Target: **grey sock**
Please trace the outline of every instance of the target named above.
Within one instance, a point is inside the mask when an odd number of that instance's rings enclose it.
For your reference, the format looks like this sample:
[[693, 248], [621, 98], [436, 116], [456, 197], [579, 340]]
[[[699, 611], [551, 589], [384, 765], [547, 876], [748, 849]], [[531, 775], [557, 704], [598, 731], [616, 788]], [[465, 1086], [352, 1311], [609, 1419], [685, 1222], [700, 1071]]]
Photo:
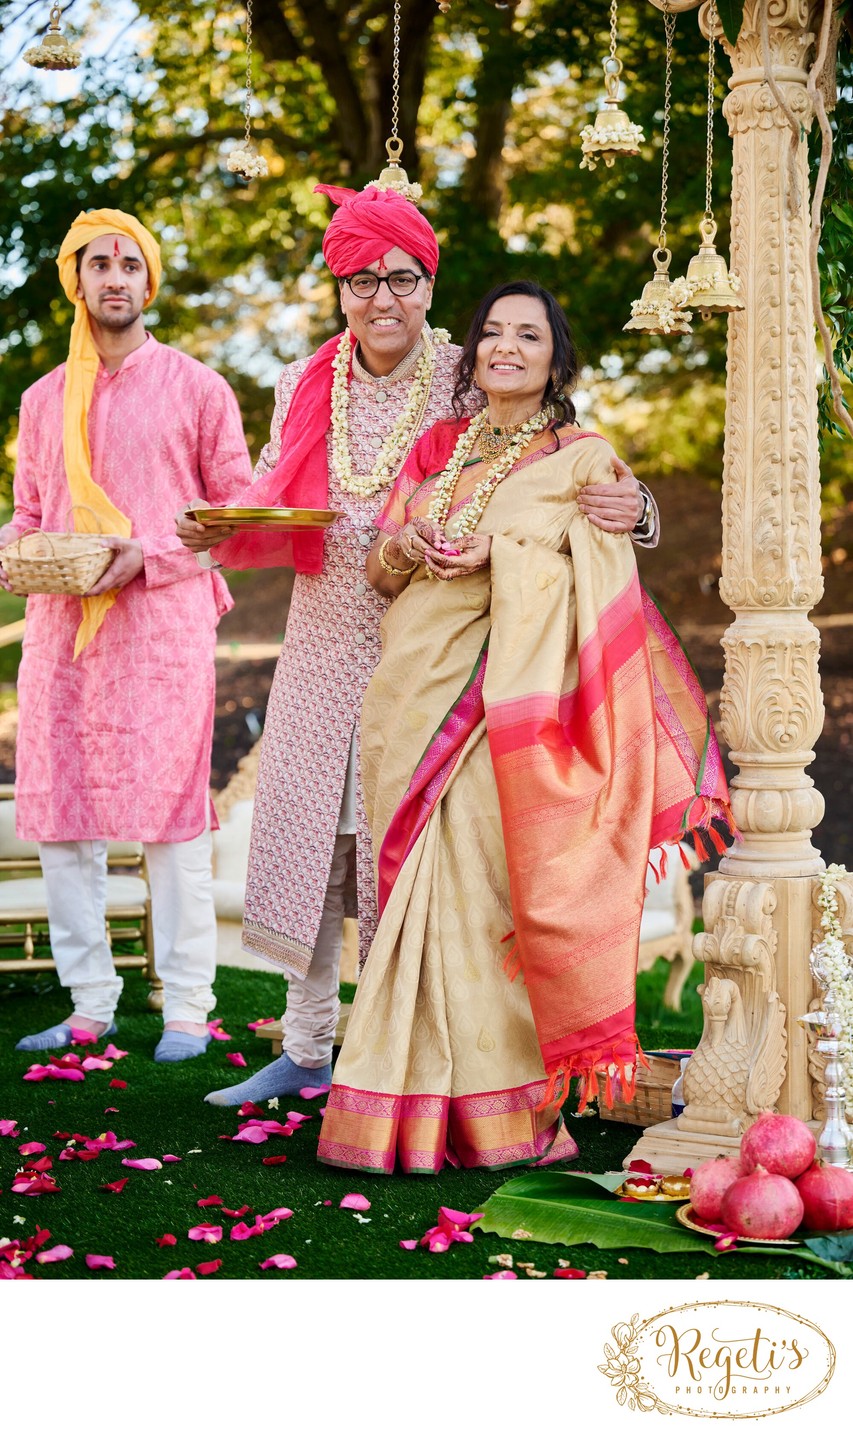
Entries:
[[219, 1106], [238, 1106], [246, 1101], [261, 1102], [273, 1097], [298, 1096], [302, 1087], [321, 1087], [331, 1082], [331, 1063], [315, 1069], [297, 1065], [285, 1052], [251, 1077], [236, 1085], [209, 1093], [205, 1098], [206, 1102]]
[[209, 1035], [199, 1036], [173, 1030], [166, 1030], [163, 1034], [154, 1052], [154, 1062], [178, 1062], [200, 1056], [206, 1051], [209, 1041]]
[[[27, 1035], [21, 1038], [16, 1045], [16, 1051], [46, 1051], [50, 1049], [68, 1047], [72, 1042], [72, 1027], [67, 1024], [58, 1024], [38, 1033]], [[111, 1023], [105, 1031], [102, 1038], [114, 1035], [117, 1030], [115, 1025]], [[93, 1044], [102, 1040], [93, 1036]]]

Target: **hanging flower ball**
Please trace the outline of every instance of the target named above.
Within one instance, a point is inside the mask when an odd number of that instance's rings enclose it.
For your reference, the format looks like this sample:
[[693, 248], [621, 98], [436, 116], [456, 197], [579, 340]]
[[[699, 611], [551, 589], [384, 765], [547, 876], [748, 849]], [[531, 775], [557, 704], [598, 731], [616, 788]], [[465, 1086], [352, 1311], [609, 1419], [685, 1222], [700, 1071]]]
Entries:
[[267, 177], [269, 173], [269, 167], [265, 158], [257, 153], [252, 147], [243, 144], [231, 151], [228, 156], [226, 162], [228, 170], [248, 180]]

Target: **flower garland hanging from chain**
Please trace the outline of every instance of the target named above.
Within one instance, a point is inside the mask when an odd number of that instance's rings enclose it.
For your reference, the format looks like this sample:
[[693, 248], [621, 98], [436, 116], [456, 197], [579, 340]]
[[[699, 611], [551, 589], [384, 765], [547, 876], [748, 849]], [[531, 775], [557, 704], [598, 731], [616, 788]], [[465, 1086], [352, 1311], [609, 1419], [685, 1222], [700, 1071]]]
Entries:
[[845, 947], [839, 915], [837, 888], [839, 884], [851, 876], [842, 865], [829, 865], [820, 878], [817, 905], [821, 914], [822, 939], [812, 950], [810, 957], [810, 969], [824, 992], [831, 995], [831, 1006], [841, 1029], [839, 1040], [839, 1059], [843, 1069], [848, 1103], [848, 1107], [853, 1106], [853, 962]]
[[243, 142], [230, 152], [227, 158], [227, 170], [248, 180], [267, 177], [269, 172], [268, 164], [265, 158], [258, 154], [251, 139], [251, 105], [253, 93], [252, 78], [252, 0], [247, 0], [246, 7], [246, 87], [245, 110], [245, 136]]
[[604, 80], [606, 95], [603, 108], [597, 113], [594, 125], [587, 125], [581, 132], [583, 157], [579, 167], [593, 170], [601, 158], [607, 167], [612, 167], [618, 154], [635, 155], [644, 141], [644, 134], [641, 127], [631, 122], [618, 105], [618, 96], [622, 63], [617, 56], [617, 0], [611, 0], [610, 13], [610, 43], [609, 54], [603, 61]]
[[62, 12], [59, 4], [51, 7], [49, 29], [43, 39], [25, 51], [22, 58], [29, 66], [50, 70], [69, 70], [79, 66], [81, 57], [79, 48], [67, 39], [61, 32], [60, 23]]

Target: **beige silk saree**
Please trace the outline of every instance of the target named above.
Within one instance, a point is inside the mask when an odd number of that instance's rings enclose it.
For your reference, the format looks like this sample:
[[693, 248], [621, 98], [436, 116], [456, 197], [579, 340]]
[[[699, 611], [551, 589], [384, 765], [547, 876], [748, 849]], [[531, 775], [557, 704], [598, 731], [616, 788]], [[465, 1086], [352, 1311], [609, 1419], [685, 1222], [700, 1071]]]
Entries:
[[[636, 958], [649, 852], [654, 845], [726, 816], [726, 787], [701, 688], [673, 635], [639, 585], [631, 540], [592, 527], [575, 504], [582, 485], [611, 480], [613, 451], [599, 436], [568, 433], [520, 463], [496, 488], [478, 528], [492, 536], [490, 567], [451, 582], [429, 580], [422, 566], [382, 620], [383, 657], [366, 691], [362, 719], [362, 774], [376, 857], [380, 923], [357, 993], [326, 1109], [318, 1153], [324, 1163], [379, 1172], [437, 1172], [445, 1162], [494, 1167], [571, 1158], [577, 1150], [559, 1115], [572, 1076], [582, 1078], [582, 1102], [615, 1074], [629, 1092], [639, 1050], [633, 1022]], [[428, 509], [435, 481], [467, 420], [436, 425], [415, 447], [379, 523], [387, 534]], [[463, 470], [447, 529], [475, 483]]]

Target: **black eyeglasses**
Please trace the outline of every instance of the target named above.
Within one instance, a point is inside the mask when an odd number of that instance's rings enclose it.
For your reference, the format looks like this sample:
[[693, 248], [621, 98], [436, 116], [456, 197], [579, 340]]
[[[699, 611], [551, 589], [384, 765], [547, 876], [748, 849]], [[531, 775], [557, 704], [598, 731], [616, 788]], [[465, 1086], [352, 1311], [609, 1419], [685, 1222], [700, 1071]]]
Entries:
[[390, 293], [396, 297], [402, 297], [412, 294], [424, 276], [407, 270], [396, 271], [387, 276], [381, 276], [369, 270], [365, 270], [344, 278], [342, 282], [347, 284], [353, 294], [359, 298], [370, 298], [376, 294], [380, 284], [384, 283], [388, 286]]

